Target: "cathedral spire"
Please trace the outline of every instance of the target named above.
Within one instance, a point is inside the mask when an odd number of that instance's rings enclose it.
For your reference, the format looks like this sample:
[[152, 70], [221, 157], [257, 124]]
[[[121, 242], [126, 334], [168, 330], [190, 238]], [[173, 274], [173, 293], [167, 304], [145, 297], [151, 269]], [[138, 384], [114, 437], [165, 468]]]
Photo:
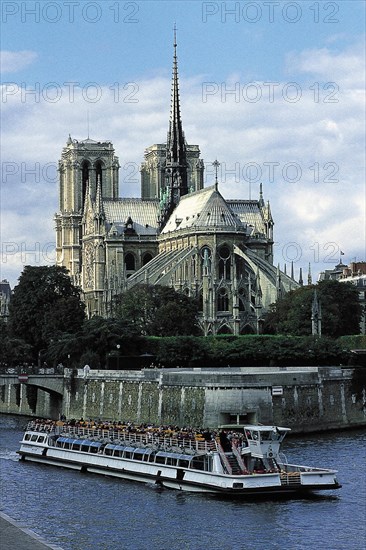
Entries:
[[302, 286], [303, 286], [303, 278], [302, 273], [302, 269], [300, 266], [299, 279], [299, 285]]
[[180, 111], [179, 84], [178, 73], [176, 27], [174, 26], [174, 46], [171, 102], [170, 117], [166, 151], [166, 187], [170, 187], [170, 201], [172, 207], [176, 206], [180, 197], [188, 193], [187, 172], [186, 145], [182, 125]]
[[308, 274], [308, 285], [311, 285], [312, 283], [311, 265], [309, 261]]
[[264, 207], [265, 203], [264, 204], [263, 193], [263, 187], [261, 182], [260, 184], [260, 190], [259, 205], [260, 207]]

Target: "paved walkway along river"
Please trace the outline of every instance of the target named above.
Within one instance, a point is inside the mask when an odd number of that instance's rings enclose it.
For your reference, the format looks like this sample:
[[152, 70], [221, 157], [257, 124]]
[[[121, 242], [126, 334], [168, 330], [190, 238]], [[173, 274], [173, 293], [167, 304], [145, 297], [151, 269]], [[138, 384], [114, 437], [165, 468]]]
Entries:
[[20, 523], [15, 521], [9, 516], [1, 512], [0, 513], [0, 546], [2, 550], [44, 550], [49, 549], [58, 550], [62, 550], [60, 546], [51, 545], [45, 542], [40, 536], [25, 528], [21, 527]]

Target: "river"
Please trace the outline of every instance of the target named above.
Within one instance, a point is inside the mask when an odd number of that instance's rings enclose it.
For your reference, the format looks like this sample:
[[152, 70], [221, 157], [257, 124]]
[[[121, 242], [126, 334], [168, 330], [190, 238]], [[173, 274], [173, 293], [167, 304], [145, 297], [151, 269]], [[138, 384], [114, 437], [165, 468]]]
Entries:
[[50, 543], [57, 544], [65, 550], [218, 550], [303, 550], [322, 548], [326, 550], [366, 550], [366, 430], [341, 431], [318, 435], [307, 435], [285, 439], [283, 450], [290, 462], [318, 466], [331, 467], [339, 470], [338, 479], [343, 485], [342, 489], [304, 498], [259, 500], [249, 502], [161, 489], [154, 485], [113, 479], [91, 474], [83, 474], [71, 470], [19, 461], [16, 453], [27, 419], [23, 417], [0, 415], [0, 509], [43, 537]]

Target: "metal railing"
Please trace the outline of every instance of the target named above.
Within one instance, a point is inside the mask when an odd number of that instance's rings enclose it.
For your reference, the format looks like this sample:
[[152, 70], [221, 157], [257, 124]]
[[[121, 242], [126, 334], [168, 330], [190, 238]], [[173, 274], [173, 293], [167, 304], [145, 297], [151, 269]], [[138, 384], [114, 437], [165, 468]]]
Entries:
[[82, 437], [93, 438], [98, 440], [102, 440], [114, 443], [127, 443], [133, 445], [140, 445], [149, 446], [158, 450], [165, 450], [174, 449], [175, 452], [180, 451], [191, 451], [201, 455], [217, 449], [217, 441], [206, 441], [185, 437], [162, 436], [151, 431], [148, 431], [144, 433], [130, 432], [118, 429], [114, 429], [92, 428], [66, 425], [42, 424], [32, 421], [27, 424], [27, 430], [30, 430], [69, 436], [77, 438]]

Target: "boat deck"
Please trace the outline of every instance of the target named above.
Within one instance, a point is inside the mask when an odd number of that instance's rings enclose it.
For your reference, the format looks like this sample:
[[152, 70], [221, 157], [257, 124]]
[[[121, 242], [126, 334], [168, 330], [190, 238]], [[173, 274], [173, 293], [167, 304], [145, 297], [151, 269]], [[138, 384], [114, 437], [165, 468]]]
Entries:
[[37, 424], [33, 422], [28, 422], [27, 431], [43, 432], [76, 439], [81, 439], [86, 438], [92, 441], [99, 441], [106, 443], [122, 444], [126, 443], [134, 447], [143, 447], [150, 448], [154, 450], [169, 450], [173, 452], [199, 454], [206, 454], [211, 451], [218, 451], [218, 443], [215, 439], [208, 441], [202, 438], [177, 437], [173, 435], [165, 434], [162, 436], [157, 434], [153, 431], [139, 432], [132, 432], [122, 429], [109, 429], [81, 427], [68, 425], [61, 425]]

